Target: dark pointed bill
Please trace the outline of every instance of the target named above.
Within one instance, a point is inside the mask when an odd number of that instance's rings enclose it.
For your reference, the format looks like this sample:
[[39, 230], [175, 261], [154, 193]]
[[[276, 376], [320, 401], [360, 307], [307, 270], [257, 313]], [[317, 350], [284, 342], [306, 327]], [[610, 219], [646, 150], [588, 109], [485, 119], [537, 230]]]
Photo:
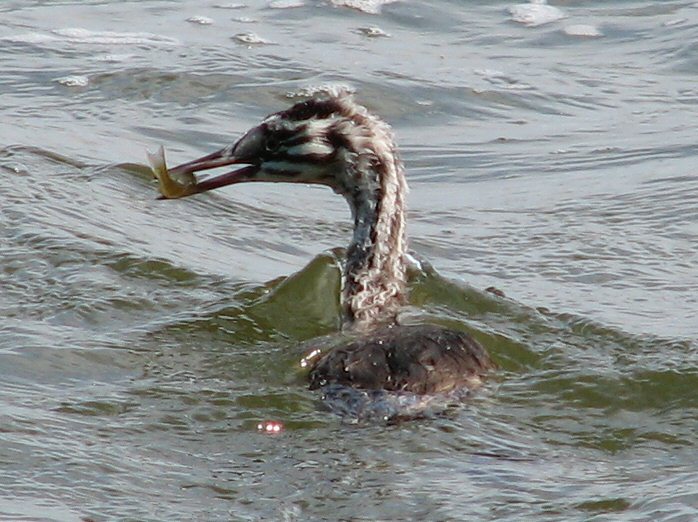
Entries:
[[222, 149], [213, 153], [192, 161], [177, 166], [169, 170], [170, 175], [173, 177], [195, 173], [201, 171], [231, 165], [241, 165], [248, 164], [239, 169], [198, 181], [196, 183], [191, 194], [199, 193], [215, 189], [232, 184], [247, 181], [251, 181], [259, 170], [259, 165], [250, 165], [249, 162], [233, 153], [228, 149]]

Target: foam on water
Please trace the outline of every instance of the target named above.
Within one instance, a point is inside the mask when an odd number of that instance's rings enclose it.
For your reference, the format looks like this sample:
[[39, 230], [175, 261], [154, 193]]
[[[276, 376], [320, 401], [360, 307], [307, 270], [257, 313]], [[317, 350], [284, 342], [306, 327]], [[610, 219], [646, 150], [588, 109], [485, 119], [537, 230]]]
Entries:
[[320, 93], [335, 95], [338, 93], [343, 92], [355, 93], [356, 91], [355, 87], [343, 82], [334, 82], [330, 83], [326, 83], [309, 86], [285, 93], [287, 98], [297, 98], [310, 97]]
[[197, 16], [192, 16], [188, 18], [187, 17], [187, 22], [189, 22], [193, 24], [204, 25], [211, 25], [215, 22], [214, 21], [213, 19], [205, 16], [195, 15]]
[[269, 3], [268, 7], [272, 9], [286, 9], [302, 7], [306, 5], [303, 0], [274, 0]]
[[375, 26], [370, 26], [368, 27], [360, 27], [358, 30], [359, 33], [371, 38], [386, 37], [390, 37], [391, 35], [383, 30], [379, 27]]
[[259, 45], [268, 45], [274, 43], [270, 40], [264, 38], [252, 32], [246, 33], [239, 33], [232, 37], [236, 42], [250, 46]]
[[242, 9], [246, 7], [245, 4], [241, 3], [237, 3], [233, 2], [234, 3], [220, 4], [216, 4], [212, 6], [215, 8], [224, 9], [228, 9], [233, 10]]
[[383, 6], [396, 2], [397, 0], [330, 0], [332, 5], [339, 7], [345, 7], [358, 10], [370, 14], [380, 14]]
[[89, 83], [89, 77], [82, 75], [71, 75], [66, 77], [57, 78], [55, 81], [60, 84], [69, 87], [86, 87]]
[[603, 36], [602, 32], [596, 27], [591, 25], [579, 24], [575, 24], [571, 25], [566, 25], [563, 30], [565, 34], [570, 36], [587, 37], [598, 37]]
[[515, 5], [508, 8], [513, 21], [523, 24], [530, 27], [534, 27], [554, 22], [564, 18], [565, 14], [559, 8], [545, 4], [545, 0], [532, 0], [532, 3]]
[[108, 54], [95, 56], [93, 60], [110, 63], [118, 63], [127, 62], [134, 58], [136, 55], [129, 53], [112, 53]]

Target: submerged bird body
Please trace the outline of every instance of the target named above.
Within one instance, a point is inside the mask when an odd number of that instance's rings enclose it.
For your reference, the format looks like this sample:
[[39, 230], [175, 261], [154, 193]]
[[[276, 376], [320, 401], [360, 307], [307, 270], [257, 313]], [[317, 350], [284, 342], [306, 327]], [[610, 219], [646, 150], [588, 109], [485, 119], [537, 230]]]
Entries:
[[458, 331], [431, 325], [397, 325], [397, 312], [407, 301], [406, 275], [405, 199], [407, 191], [404, 171], [390, 127], [344, 93], [317, 96], [271, 115], [232, 145], [205, 157], [173, 168], [171, 174], [180, 175], [231, 164], [247, 165], [237, 170], [198, 182], [194, 192], [202, 192], [235, 183], [256, 181], [310, 183], [326, 185], [345, 198], [349, 204], [354, 222], [353, 236], [347, 252], [342, 298], [344, 314], [344, 329], [355, 333], [356, 339], [344, 346], [336, 347], [309, 360], [311, 388], [341, 385], [361, 390], [381, 390], [419, 394], [446, 393], [465, 387], [471, 389], [479, 385], [480, 379], [493, 365], [483, 347], [469, 335]]
[[474, 388], [480, 385], [480, 375], [491, 365], [485, 350], [466, 333], [433, 325], [404, 325], [375, 331], [344, 346], [335, 348], [323, 356], [315, 363], [310, 372], [310, 388], [315, 389], [331, 384], [339, 384], [366, 389], [378, 389], [419, 394], [446, 393], [462, 387]]

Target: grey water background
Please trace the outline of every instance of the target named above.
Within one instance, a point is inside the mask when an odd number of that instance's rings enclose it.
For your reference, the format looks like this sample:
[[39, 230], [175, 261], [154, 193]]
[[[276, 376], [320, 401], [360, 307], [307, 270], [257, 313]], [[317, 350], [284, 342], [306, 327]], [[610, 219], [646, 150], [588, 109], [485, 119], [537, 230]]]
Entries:
[[[509, 2], [249, 1], [5, 1], [0, 6], [0, 518], [7, 520], [694, 520], [698, 519], [698, 5], [693, 1], [560, 1], [548, 6]], [[466, 329], [485, 344], [501, 368], [477, 395], [446, 417], [394, 425], [350, 425], [324, 412], [297, 368], [304, 341], [338, 331], [337, 264], [350, 235], [349, 210], [329, 189], [279, 185], [238, 186], [183, 201], [160, 202], [144, 163], [145, 149], [165, 145], [170, 163], [183, 162], [226, 145], [265, 116], [328, 84], [348, 84], [362, 102], [394, 125], [408, 172], [411, 248], [427, 264], [412, 276], [410, 317]], [[274, 437], [256, 431], [264, 419], [281, 420], [287, 429]], [[491, 285], [504, 291], [504, 299], [483, 290]]]

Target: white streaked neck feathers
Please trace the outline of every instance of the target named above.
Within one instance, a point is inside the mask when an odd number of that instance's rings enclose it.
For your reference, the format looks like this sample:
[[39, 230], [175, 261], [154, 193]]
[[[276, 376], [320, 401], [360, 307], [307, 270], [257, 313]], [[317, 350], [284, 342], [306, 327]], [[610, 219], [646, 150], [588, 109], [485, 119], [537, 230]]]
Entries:
[[353, 113], [351, 119], [343, 121], [343, 132], [350, 146], [341, 153], [345, 155], [345, 171], [337, 174], [341, 185], [336, 190], [344, 195], [350, 206], [355, 225], [353, 237], [347, 253], [347, 262], [343, 301], [348, 318], [354, 327], [365, 329], [377, 323], [393, 322], [399, 308], [406, 300], [405, 254], [406, 250], [405, 221], [405, 199], [407, 188], [402, 164], [398, 156], [393, 136], [389, 126], [367, 112], [365, 108], [352, 104]]

